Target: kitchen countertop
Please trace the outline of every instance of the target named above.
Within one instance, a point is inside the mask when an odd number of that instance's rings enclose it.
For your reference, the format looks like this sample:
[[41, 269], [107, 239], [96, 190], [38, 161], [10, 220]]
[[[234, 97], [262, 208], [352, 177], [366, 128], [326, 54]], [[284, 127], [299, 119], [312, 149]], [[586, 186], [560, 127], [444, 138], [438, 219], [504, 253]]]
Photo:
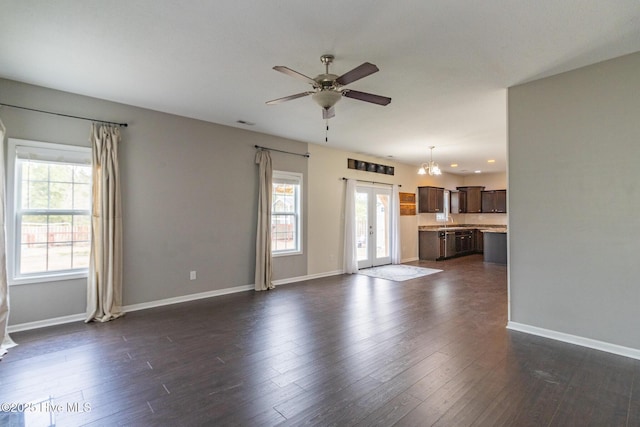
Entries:
[[452, 225], [445, 226], [441, 225], [436, 225], [418, 226], [418, 231], [449, 231], [472, 230], [479, 230], [482, 232], [503, 233], [507, 233], [507, 227], [504, 225], [491, 225], [469, 224], [456, 224]]
[[486, 233], [507, 233], [507, 228], [505, 227], [495, 227], [497, 228], [480, 229], [481, 232]]

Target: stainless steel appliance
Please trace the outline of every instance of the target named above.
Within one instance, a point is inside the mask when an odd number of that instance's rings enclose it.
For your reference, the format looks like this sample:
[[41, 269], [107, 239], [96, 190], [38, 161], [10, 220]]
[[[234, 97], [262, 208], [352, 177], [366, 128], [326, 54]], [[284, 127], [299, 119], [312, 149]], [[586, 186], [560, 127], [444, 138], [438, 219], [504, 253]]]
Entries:
[[445, 259], [456, 255], [456, 231], [451, 230], [451, 231], [439, 231], [440, 245], [440, 259]]
[[439, 259], [445, 259], [466, 253], [470, 253], [474, 251], [473, 230], [442, 230], [438, 232], [440, 250], [439, 251]]

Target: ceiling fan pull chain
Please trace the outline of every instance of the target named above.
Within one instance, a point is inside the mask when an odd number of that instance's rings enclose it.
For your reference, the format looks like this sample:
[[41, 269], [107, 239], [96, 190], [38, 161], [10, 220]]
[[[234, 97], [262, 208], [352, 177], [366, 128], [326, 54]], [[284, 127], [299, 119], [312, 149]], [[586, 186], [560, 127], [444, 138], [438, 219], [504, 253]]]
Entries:
[[326, 121], [326, 127], [325, 138], [325, 142], [328, 142], [328, 130], [329, 132], [328, 118]]

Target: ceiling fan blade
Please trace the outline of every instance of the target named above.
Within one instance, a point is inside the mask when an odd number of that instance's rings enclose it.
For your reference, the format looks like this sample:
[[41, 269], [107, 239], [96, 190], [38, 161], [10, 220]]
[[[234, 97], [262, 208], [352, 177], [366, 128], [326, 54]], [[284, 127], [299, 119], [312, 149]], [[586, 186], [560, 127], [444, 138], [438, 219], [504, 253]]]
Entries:
[[291, 100], [299, 98], [310, 95], [311, 94], [315, 92], [311, 91], [306, 91], [308, 92], [304, 92], [284, 97], [276, 99], [269, 101], [266, 102], [266, 104], [271, 105], [277, 104]]
[[366, 62], [344, 74], [336, 79], [337, 83], [343, 86], [372, 74], [380, 70], [378, 68], [376, 65]]
[[343, 96], [350, 98], [372, 103], [385, 106], [391, 102], [391, 98], [358, 91], [350, 90], [343, 90], [342, 92]]
[[273, 69], [288, 75], [294, 77], [301, 79], [314, 86], [315, 87], [317, 83], [312, 79], [309, 77], [291, 69], [287, 67], [283, 66], [274, 66]]
[[335, 108], [333, 107], [329, 107], [331, 108], [323, 108], [322, 111], [323, 115], [323, 119], [329, 119], [335, 116]]

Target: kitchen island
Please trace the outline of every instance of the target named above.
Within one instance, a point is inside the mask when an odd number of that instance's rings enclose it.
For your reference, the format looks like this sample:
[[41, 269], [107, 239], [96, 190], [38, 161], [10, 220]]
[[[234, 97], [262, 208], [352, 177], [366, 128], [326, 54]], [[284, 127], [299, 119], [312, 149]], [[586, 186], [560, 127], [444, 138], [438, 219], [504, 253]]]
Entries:
[[484, 229], [480, 230], [484, 236], [484, 262], [507, 265], [507, 232], [506, 228], [492, 228], [490, 229]]

